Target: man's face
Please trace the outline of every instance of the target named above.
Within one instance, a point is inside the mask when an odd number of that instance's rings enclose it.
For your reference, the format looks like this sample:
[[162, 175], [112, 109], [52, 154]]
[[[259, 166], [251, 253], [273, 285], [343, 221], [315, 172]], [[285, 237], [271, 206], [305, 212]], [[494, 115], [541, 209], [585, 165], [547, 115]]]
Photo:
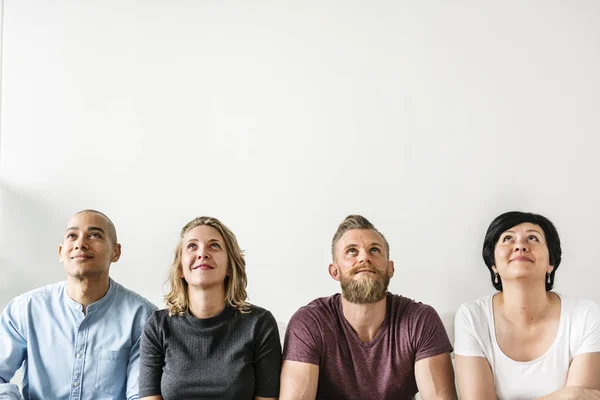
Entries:
[[102, 215], [91, 212], [76, 214], [69, 222], [63, 238], [63, 243], [58, 247], [59, 259], [63, 264], [68, 275], [77, 278], [87, 278], [108, 276], [110, 263], [118, 261], [121, 253], [121, 245], [114, 243], [114, 238], [110, 237], [108, 222]]
[[353, 303], [361, 304], [377, 302], [386, 296], [388, 284], [394, 272], [393, 262], [388, 260], [383, 239], [376, 231], [368, 229], [354, 229], [346, 232], [336, 244], [334, 262], [328, 267], [332, 277], [341, 282], [342, 294], [345, 299]]

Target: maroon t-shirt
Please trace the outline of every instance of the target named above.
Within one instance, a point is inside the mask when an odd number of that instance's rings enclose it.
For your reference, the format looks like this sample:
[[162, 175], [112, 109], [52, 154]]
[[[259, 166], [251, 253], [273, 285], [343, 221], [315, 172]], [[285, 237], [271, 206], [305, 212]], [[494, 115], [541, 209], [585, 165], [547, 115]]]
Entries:
[[441, 320], [435, 310], [430, 306], [416, 302], [408, 298], [388, 293], [386, 316], [374, 339], [367, 343], [362, 342], [343, 315], [340, 294], [315, 300], [298, 310], [291, 319], [286, 332], [283, 359], [319, 365], [319, 378], [317, 394], [317, 400], [358, 399], [365, 400], [412, 399], [418, 391], [414, 371], [414, 365], [416, 361], [451, 351], [453, 350]]

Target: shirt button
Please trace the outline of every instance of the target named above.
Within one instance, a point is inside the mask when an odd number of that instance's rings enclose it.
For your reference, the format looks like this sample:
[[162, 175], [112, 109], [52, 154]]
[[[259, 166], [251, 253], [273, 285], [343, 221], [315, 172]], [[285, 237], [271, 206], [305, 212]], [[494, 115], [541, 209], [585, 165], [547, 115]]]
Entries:
[[79, 384], [78, 380], [77, 382], [76, 380], [73, 384], [74, 387], [77, 387]]
[[80, 359], [81, 357], [81, 353], [77, 353], [76, 356], [77, 359]]

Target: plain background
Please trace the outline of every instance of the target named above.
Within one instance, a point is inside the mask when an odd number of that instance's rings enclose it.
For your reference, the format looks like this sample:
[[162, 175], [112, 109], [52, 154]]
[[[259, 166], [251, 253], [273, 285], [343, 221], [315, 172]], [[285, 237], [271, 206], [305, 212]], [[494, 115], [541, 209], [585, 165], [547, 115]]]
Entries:
[[162, 307], [163, 287], [181, 226], [198, 215], [217, 216], [235, 232], [246, 254], [250, 301], [271, 310], [278, 320], [286, 322], [299, 307], [315, 298], [336, 293], [340, 286], [327, 274], [331, 239], [339, 222], [350, 213], [363, 213], [388, 237], [396, 271], [389, 290], [435, 306], [452, 336], [452, 317], [460, 304], [494, 292], [480, 253], [485, 230], [496, 215], [513, 209], [544, 214], [556, 224], [563, 243], [563, 262], [556, 274], [557, 292], [600, 300], [599, 191], [600, 69], [600, 1], [528, 1], [283, 1], [111, 0], [93, 1], [7, 0], [3, 2], [1, 135], [0, 148], [0, 310], [19, 293], [65, 279], [56, 251], [69, 217], [80, 209], [95, 208], [108, 214], [115, 222], [123, 249], [121, 260], [110, 268], [113, 278]]

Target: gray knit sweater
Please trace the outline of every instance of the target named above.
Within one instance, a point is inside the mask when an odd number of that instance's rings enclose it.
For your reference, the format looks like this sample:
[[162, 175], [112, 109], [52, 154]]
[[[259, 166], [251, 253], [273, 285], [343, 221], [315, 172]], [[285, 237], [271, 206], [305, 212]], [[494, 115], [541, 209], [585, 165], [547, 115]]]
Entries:
[[206, 319], [199, 319], [189, 314], [182, 316], [169, 316], [166, 310], [155, 311], [147, 321], [141, 339], [140, 360], [139, 393], [140, 397], [162, 395], [164, 400], [179, 399], [219, 399], [252, 400], [254, 396], [267, 397], [278, 397], [281, 360], [281, 348], [278, 330], [275, 319], [270, 312], [254, 305], [249, 314], [241, 314], [228, 305], [220, 315]]

